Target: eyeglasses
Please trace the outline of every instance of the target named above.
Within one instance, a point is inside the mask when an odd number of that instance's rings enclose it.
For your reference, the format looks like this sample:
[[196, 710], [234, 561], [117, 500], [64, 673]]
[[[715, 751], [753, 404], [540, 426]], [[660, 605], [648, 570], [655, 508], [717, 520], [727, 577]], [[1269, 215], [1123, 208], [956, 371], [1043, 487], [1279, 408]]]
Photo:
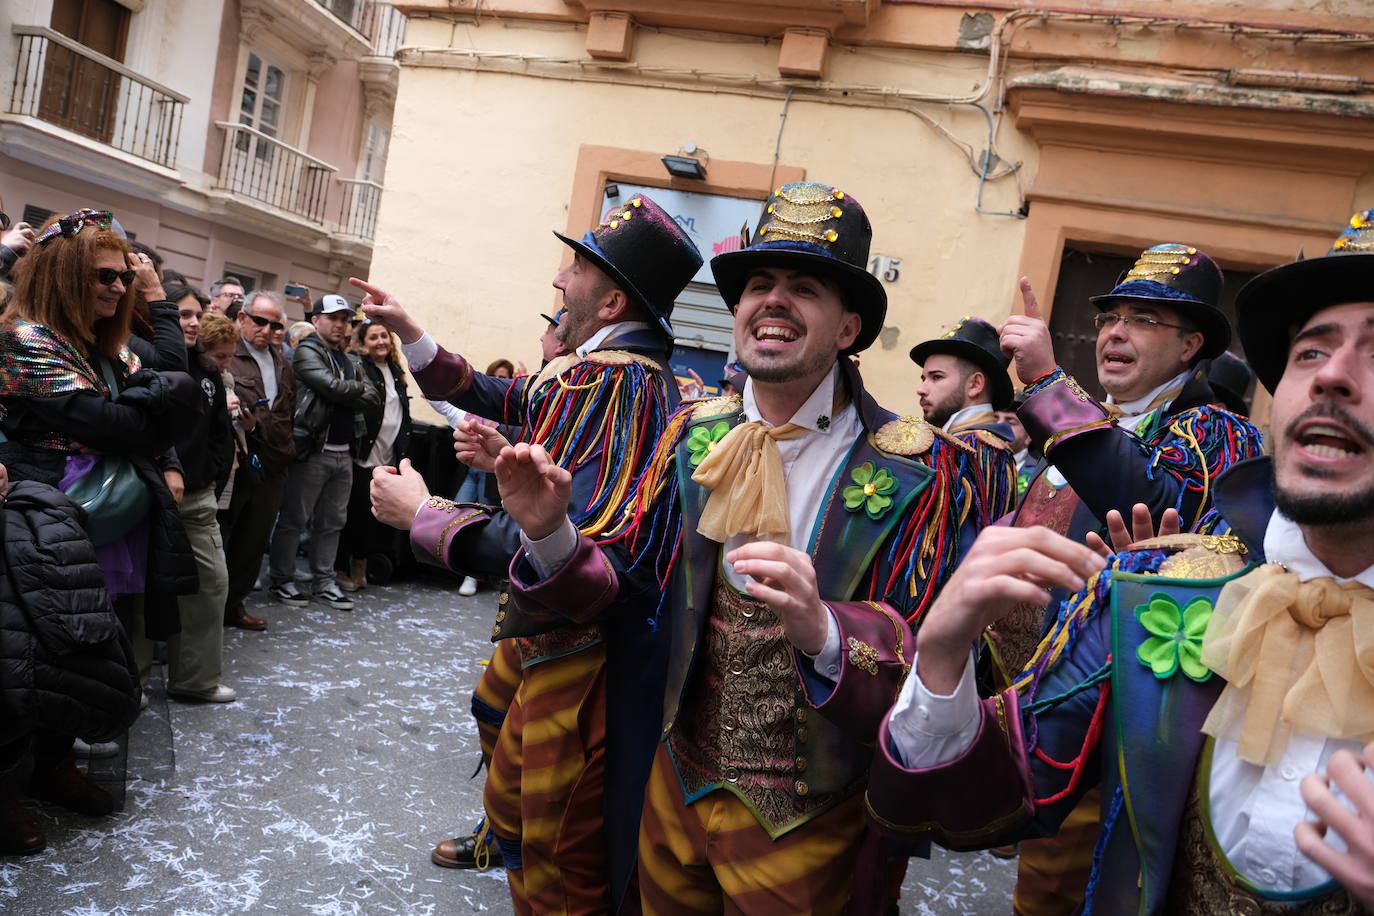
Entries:
[[113, 286], [117, 279], [125, 286], [130, 287], [136, 275], [134, 270], [117, 271], [111, 268], [97, 268], [95, 272], [96, 279], [103, 286]]
[[270, 326], [273, 331], [283, 331], [285, 326], [282, 322], [274, 321], [255, 315], [247, 315], [258, 327], [266, 327]]
[[1154, 318], [1142, 315], [1125, 315], [1109, 312], [1102, 312], [1093, 316], [1093, 323], [1098, 331], [1114, 326], [1119, 322], [1123, 322], [1127, 328], [1134, 328], [1143, 330], [1158, 327], [1164, 327], [1180, 330], [1191, 331], [1192, 329], [1181, 325], [1164, 322]]
[[37, 243], [41, 244], [59, 236], [70, 238], [77, 236], [86, 226], [93, 226], [105, 231], [111, 230], [113, 225], [113, 214], [107, 210], [81, 209], [51, 224], [36, 239]]

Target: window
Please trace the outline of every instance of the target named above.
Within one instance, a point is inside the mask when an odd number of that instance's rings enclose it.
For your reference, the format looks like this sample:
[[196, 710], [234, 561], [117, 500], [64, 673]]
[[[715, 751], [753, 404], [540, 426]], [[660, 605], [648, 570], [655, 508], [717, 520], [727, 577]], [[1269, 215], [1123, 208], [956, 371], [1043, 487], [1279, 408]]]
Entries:
[[375, 122], [371, 122], [368, 126], [362, 158], [362, 179], [381, 183], [384, 176], [388, 142], [389, 138], [387, 132], [379, 127]]
[[[282, 108], [284, 96], [285, 75], [281, 69], [263, 61], [257, 54], [249, 52], [244, 78], [240, 106], [239, 123], [256, 129], [267, 136], [279, 139], [282, 122]], [[266, 160], [272, 158], [273, 146], [244, 132], [238, 132], [235, 142], [239, 150], [246, 152], [252, 144], [255, 148], [254, 153], [260, 159]]]

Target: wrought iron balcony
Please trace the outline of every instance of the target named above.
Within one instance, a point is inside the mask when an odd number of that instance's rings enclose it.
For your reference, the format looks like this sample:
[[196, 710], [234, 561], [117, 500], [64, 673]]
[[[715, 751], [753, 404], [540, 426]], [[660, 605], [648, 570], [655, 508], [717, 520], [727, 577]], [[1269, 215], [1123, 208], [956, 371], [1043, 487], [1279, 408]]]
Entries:
[[372, 42], [374, 56], [393, 58], [404, 41], [407, 22], [406, 16], [387, 3], [377, 4], [375, 24], [369, 36]]
[[374, 238], [377, 215], [384, 186], [370, 180], [352, 179], [337, 179], [343, 190], [338, 227], [341, 235], [370, 240]]
[[175, 168], [180, 133], [187, 97], [138, 74], [121, 63], [51, 29], [39, 26], [15, 25], [11, 28], [19, 43], [8, 113], [33, 117], [168, 168]]
[[221, 121], [215, 123], [227, 133], [217, 187], [318, 224], [323, 224], [331, 174], [337, 171], [335, 167], [258, 130], [244, 125]]

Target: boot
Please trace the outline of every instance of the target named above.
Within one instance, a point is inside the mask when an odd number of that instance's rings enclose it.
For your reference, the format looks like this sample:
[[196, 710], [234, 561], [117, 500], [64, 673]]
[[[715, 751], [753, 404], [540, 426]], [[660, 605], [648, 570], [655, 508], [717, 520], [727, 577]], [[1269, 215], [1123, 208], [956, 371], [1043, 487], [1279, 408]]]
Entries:
[[77, 769], [74, 756], [69, 753], [52, 770], [42, 773], [36, 771], [31, 778], [30, 794], [37, 798], [50, 802], [72, 811], [89, 816], [101, 816], [109, 814], [114, 810], [114, 801], [108, 793], [89, 779]]
[[349, 575], [336, 574], [336, 582], [343, 591], [352, 593], [363, 589], [367, 583], [367, 559], [353, 559], [350, 563]]
[[10, 789], [0, 786], [0, 855], [29, 855], [41, 852], [46, 846], [46, 837], [41, 829], [19, 803], [18, 799]]

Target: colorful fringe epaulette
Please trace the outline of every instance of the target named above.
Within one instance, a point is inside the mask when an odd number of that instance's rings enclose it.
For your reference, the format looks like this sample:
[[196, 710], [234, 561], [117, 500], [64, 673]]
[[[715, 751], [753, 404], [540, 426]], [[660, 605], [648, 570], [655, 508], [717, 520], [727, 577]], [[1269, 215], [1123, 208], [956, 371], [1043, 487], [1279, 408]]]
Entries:
[[593, 464], [597, 471], [596, 485], [585, 505], [576, 508], [570, 517], [581, 533], [603, 544], [620, 539], [632, 517], [632, 505], [669, 418], [668, 395], [653, 366], [636, 360], [613, 363], [582, 359], [549, 379], [542, 380], [526, 398], [524, 413], [525, 438], [543, 444], [554, 461], [572, 473]]
[[1017, 467], [1014, 457], [1007, 446], [990, 443], [987, 437], [996, 437], [993, 433], [978, 428], [957, 434], [957, 438], [970, 447], [970, 453], [961, 460], [960, 477], [965, 503], [962, 507], [961, 521], [972, 512], [978, 531], [1011, 512], [1015, 507], [1019, 496]]
[[1151, 430], [1145, 437], [1150, 456], [1150, 478], [1160, 472], [1171, 474], [1182, 484], [1175, 507], [1182, 511], [1185, 495], [1190, 492], [1201, 493], [1199, 507], [1193, 518], [1183, 518], [1184, 531], [1198, 530], [1211, 504], [1211, 487], [1214, 479], [1233, 464], [1262, 454], [1262, 433], [1247, 419], [1219, 408], [1204, 406], [1184, 411], [1172, 417], [1160, 428]]

